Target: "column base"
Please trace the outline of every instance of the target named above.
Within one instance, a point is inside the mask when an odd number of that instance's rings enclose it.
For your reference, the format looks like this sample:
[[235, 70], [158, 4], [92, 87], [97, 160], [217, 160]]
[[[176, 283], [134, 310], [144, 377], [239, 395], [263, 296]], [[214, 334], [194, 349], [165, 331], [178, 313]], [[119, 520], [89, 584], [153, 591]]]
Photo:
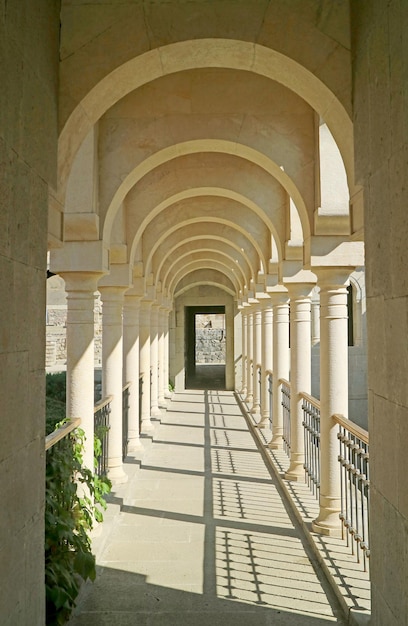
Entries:
[[157, 406], [151, 408], [151, 417], [158, 417], [162, 415], [162, 413], [159, 407]]
[[245, 397], [244, 402], [247, 404], [251, 404], [253, 401], [253, 396], [254, 395], [250, 394]]
[[108, 477], [112, 484], [113, 485], [122, 484], [128, 482], [128, 475], [124, 471], [122, 465], [112, 467], [108, 467], [107, 472]]
[[254, 404], [250, 410], [249, 412], [254, 415], [259, 414], [260, 416], [260, 405], [258, 404]]
[[318, 517], [312, 522], [312, 530], [315, 532], [326, 536], [337, 537], [341, 537], [341, 521], [339, 517], [341, 509], [340, 506], [340, 500], [338, 496], [324, 496], [321, 492], [320, 497], [320, 508]]
[[128, 453], [137, 452], [143, 450], [143, 445], [139, 437], [135, 437], [128, 440]]
[[263, 429], [269, 428], [269, 417], [261, 417], [261, 420], [256, 424], [256, 428]]
[[282, 450], [283, 448], [283, 440], [282, 436], [278, 435], [279, 436], [273, 436], [271, 440], [267, 445], [268, 448], [274, 450]]
[[336, 519], [330, 520], [319, 520], [319, 518], [313, 521], [311, 525], [312, 531], [325, 536], [333, 537], [337, 538], [341, 537], [341, 523], [338, 516], [339, 512], [335, 516]]
[[150, 420], [150, 418], [145, 418], [147, 419], [142, 419], [141, 428], [141, 432], [142, 434], [147, 433], [153, 433], [155, 430], [154, 426]]
[[291, 481], [298, 482], [303, 481], [304, 483], [305, 478], [305, 474], [304, 470], [303, 463], [291, 462], [290, 466], [284, 475], [284, 478]]

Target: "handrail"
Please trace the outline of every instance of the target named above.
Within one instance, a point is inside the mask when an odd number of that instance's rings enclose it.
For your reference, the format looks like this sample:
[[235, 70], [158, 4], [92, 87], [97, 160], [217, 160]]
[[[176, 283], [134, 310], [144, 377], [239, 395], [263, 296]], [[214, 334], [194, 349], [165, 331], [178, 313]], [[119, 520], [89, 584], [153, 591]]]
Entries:
[[51, 433], [45, 437], [45, 449], [46, 451], [55, 445], [55, 444], [66, 436], [81, 424], [81, 418], [70, 418], [67, 422]]
[[94, 414], [98, 411], [102, 409], [107, 405], [113, 400], [113, 395], [109, 395], [111, 396], [108, 396], [96, 404], [94, 406]]
[[308, 402], [317, 409], [320, 410], [320, 402], [321, 401], [316, 398], [305, 392], [301, 392], [300, 391], [299, 396]]
[[342, 415], [340, 414], [334, 414], [332, 417], [334, 422], [348, 430], [351, 434], [361, 439], [364, 443], [369, 444], [369, 433], [364, 429]]
[[278, 382], [280, 386], [281, 385], [283, 384], [290, 388], [290, 386], [291, 386], [289, 381], [283, 378], [280, 378]]
[[132, 382], [127, 382], [122, 388], [122, 392], [127, 391], [125, 390], [129, 389], [132, 384]]

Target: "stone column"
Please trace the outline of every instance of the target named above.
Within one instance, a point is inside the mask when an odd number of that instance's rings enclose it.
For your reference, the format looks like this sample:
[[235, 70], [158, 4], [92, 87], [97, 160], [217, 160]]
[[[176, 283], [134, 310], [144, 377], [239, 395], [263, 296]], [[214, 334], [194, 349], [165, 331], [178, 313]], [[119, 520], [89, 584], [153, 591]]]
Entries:
[[158, 314], [158, 361], [159, 367], [158, 376], [159, 374], [158, 383], [158, 400], [159, 408], [166, 408], [165, 391], [165, 349], [164, 345], [165, 335], [165, 331], [166, 311], [160, 306]]
[[269, 388], [268, 381], [269, 375], [273, 369], [273, 306], [269, 296], [267, 299], [263, 299], [261, 303], [262, 317], [262, 339], [261, 362], [261, 398], [260, 402], [261, 408], [261, 418], [259, 423], [257, 424], [258, 428], [265, 428], [269, 426], [270, 411]]
[[254, 323], [253, 308], [249, 307], [247, 314], [247, 393], [245, 399], [246, 404], [251, 404], [253, 400], [253, 373], [252, 369], [253, 359], [253, 329]]
[[260, 303], [256, 303], [254, 306], [253, 321], [253, 397], [252, 406], [250, 412], [256, 415], [260, 414], [260, 404], [259, 373], [259, 366], [261, 365], [262, 351], [262, 312]]
[[320, 288], [320, 370], [321, 374], [320, 383], [321, 430], [320, 445], [321, 480], [320, 485], [320, 512], [312, 527], [314, 531], [325, 535], [338, 536], [341, 532], [339, 513], [341, 508], [340, 493], [340, 467], [338, 461], [338, 443], [337, 436], [338, 428], [332, 418], [333, 414], [339, 413], [348, 418], [348, 330], [347, 287], [350, 270], [334, 269], [330, 268], [316, 271]]
[[155, 303], [151, 306], [150, 323], [150, 338], [151, 360], [150, 366], [151, 368], [151, 407], [150, 416], [160, 416], [161, 412], [159, 408], [159, 375], [158, 342], [159, 326], [158, 322], [159, 312], [159, 305]]
[[124, 384], [131, 383], [129, 391], [128, 424], [128, 452], [139, 450], [141, 446], [140, 438], [139, 391], [139, 325], [140, 295], [134, 295], [130, 293], [126, 293], [124, 298], [123, 319], [123, 336]]
[[247, 393], [247, 331], [247, 312], [244, 304], [241, 310], [242, 330], [242, 348], [241, 346], [242, 360], [241, 368], [242, 378], [241, 388], [240, 392], [243, 397], [245, 397]]
[[315, 293], [312, 298], [311, 304], [312, 320], [312, 328], [311, 339], [312, 347], [320, 342], [320, 300], [319, 295]]
[[126, 288], [122, 286], [100, 286], [102, 305], [102, 390], [103, 398], [112, 396], [110, 407], [110, 427], [108, 437], [108, 475], [113, 483], [119, 483], [126, 482], [127, 476], [123, 469], [122, 409], [123, 353], [123, 301]]
[[276, 293], [270, 295], [273, 306], [273, 374], [272, 437], [268, 447], [272, 449], [282, 449], [283, 443], [283, 409], [281, 401], [281, 389], [279, 380], [284, 379], [289, 381], [290, 361], [289, 336], [289, 306], [287, 293]]
[[65, 289], [67, 293], [67, 324], [66, 331], [67, 353], [66, 392], [66, 411], [68, 417], [81, 417], [81, 425], [86, 437], [84, 455], [84, 466], [94, 472], [94, 304], [98, 281], [103, 274], [91, 272], [64, 272], [60, 274], [65, 281]]
[[165, 325], [164, 330], [164, 397], [167, 399], [171, 398], [171, 394], [169, 388], [170, 375], [169, 372], [169, 357], [170, 359], [169, 350], [169, 327], [170, 313], [170, 309], [166, 308], [165, 311], [164, 321]]
[[140, 375], [142, 379], [141, 419], [141, 426], [142, 432], [149, 432], [153, 430], [153, 425], [150, 419], [151, 398], [150, 363], [151, 355], [150, 340], [150, 318], [152, 301], [142, 299], [140, 307], [139, 330], [140, 358]]
[[290, 371], [291, 397], [290, 401], [291, 427], [290, 431], [291, 439], [290, 465], [285, 475], [287, 479], [296, 481], [304, 479], [304, 430], [302, 424], [303, 419], [302, 400], [299, 395], [301, 391], [310, 394], [311, 388], [311, 294], [314, 285], [309, 283], [293, 283], [287, 285], [290, 298]]

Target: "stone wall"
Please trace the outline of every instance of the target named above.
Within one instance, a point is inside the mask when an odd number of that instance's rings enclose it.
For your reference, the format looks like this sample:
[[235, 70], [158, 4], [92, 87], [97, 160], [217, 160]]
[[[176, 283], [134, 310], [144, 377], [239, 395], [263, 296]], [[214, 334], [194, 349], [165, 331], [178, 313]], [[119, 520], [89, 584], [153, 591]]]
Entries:
[[408, 91], [408, 61], [407, 46], [408, 2], [360, 1], [351, 2], [353, 25], [353, 66], [355, 145], [357, 182], [364, 185], [367, 307], [369, 420], [370, 438], [370, 494], [372, 513], [370, 520], [371, 547], [372, 613], [371, 626], [402, 626], [407, 624], [408, 608], [407, 584], [408, 570], [407, 532], [408, 526], [408, 491], [407, 486], [408, 464], [407, 446], [408, 438], [408, 225], [407, 213]]
[[45, 378], [44, 374], [45, 336], [44, 326], [47, 243], [47, 214], [49, 185], [55, 186], [57, 154], [57, 101], [58, 77], [59, 2], [44, 0], [19, 0], [19, 2], [0, 2], [0, 314], [1, 322], [0, 345], [0, 393], [2, 400], [1, 418], [3, 433], [0, 439], [0, 499], [2, 503], [0, 523], [0, 623], [4, 626], [40, 625], [45, 623], [44, 562], [44, 480]]
[[224, 329], [196, 329], [196, 363], [199, 364], [209, 363], [216, 364], [225, 364], [226, 344], [226, 335]]

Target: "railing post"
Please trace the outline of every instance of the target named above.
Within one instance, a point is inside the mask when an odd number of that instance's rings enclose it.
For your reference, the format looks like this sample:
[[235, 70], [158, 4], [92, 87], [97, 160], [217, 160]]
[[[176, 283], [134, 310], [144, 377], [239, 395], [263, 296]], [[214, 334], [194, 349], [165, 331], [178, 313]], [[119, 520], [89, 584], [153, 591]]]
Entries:
[[290, 405], [291, 421], [291, 446], [290, 465], [285, 475], [286, 479], [295, 481], [304, 480], [304, 433], [302, 424], [303, 418], [301, 392], [311, 393], [311, 308], [310, 297], [314, 284], [310, 283], [291, 283], [287, 285], [290, 297], [290, 340], [291, 344], [290, 355], [290, 363], [291, 401]]
[[321, 432], [321, 469], [320, 510], [317, 519], [312, 523], [313, 531], [332, 536], [339, 536], [341, 531], [339, 516], [341, 508], [340, 477], [340, 468], [337, 460], [338, 454], [337, 428], [332, 416], [336, 413], [340, 413], [347, 417], [348, 413], [348, 363], [347, 290], [349, 271], [341, 268], [317, 269], [318, 283], [320, 290], [320, 378]]

